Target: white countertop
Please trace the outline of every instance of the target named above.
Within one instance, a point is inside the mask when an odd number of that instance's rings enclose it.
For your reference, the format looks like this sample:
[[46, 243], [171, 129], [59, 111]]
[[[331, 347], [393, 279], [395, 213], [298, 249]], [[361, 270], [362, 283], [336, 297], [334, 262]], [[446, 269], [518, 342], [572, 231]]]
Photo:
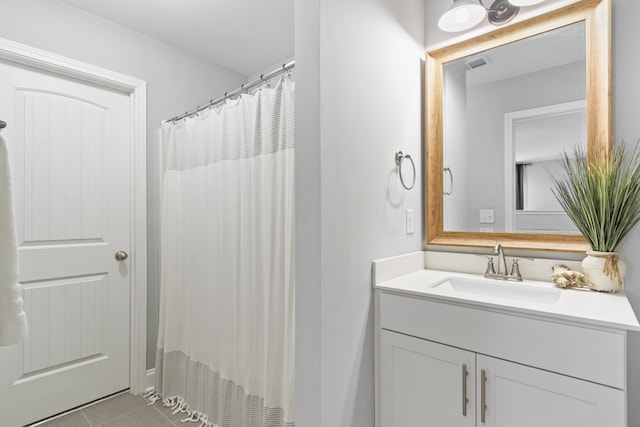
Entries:
[[622, 292], [609, 294], [585, 290], [559, 289], [549, 282], [528, 281], [522, 282], [504, 282], [505, 286], [522, 286], [557, 289], [561, 296], [553, 303], [521, 300], [496, 296], [457, 292], [442, 286], [432, 286], [450, 277], [458, 277], [485, 280], [482, 275], [425, 269], [416, 270], [375, 284], [374, 289], [446, 302], [467, 305], [475, 308], [514, 313], [609, 328], [640, 331], [640, 325], [627, 298]]

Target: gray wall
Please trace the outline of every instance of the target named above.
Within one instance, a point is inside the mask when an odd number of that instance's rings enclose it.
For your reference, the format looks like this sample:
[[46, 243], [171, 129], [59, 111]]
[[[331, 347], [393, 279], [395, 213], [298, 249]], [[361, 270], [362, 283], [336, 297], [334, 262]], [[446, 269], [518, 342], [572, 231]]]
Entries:
[[132, 76], [147, 81], [148, 242], [148, 311], [147, 368], [153, 368], [157, 335], [159, 270], [158, 237], [159, 224], [158, 185], [158, 150], [157, 131], [162, 120], [189, 109], [240, 85], [246, 81], [246, 77], [198, 58], [194, 55], [111, 22], [84, 12], [55, 0], [0, 0], [0, 37], [12, 40], [90, 64]]
[[[640, 2], [629, 0], [613, 0], [613, 106], [614, 134], [617, 139], [624, 140], [631, 149], [640, 137], [640, 122], [638, 118], [640, 111], [640, 59], [637, 54], [637, 42], [640, 38], [640, 28], [637, 24], [637, 20], [640, 15]], [[628, 269], [625, 285], [627, 295], [637, 316], [640, 316], [640, 267], [637, 254], [640, 253], [640, 226], [636, 226], [619, 248], [621, 258], [627, 263]], [[640, 426], [640, 360], [640, 333], [629, 333], [627, 357], [628, 369], [628, 406], [629, 416], [628, 426]]]
[[[297, 114], [297, 258], [297, 355], [297, 424], [301, 426], [371, 427], [374, 421], [373, 320], [371, 265], [373, 259], [420, 250], [422, 246], [422, 186], [419, 178], [412, 191], [401, 190], [393, 155], [399, 149], [412, 155], [421, 177], [421, 76], [424, 53], [424, 0], [312, 0], [298, 0], [296, 6]], [[405, 235], [405, 211], [408, 207], [416, 210], [416, 228], [414, 235]]]
[[295, 262], [296, 278], [296, 342], [295, 346], [296, 374], [295, 404], [297, 426], [318, 427], [322, 425], [321, 408], [321, 318], [322, 314], [321, 295], [321, 231], [320, 227], [321, 211], [320, 179], [321, 173], [320, 69], [320, 0], [295, 0], [296, 107], [296, 194], [295, 212], [296, 216], [296, 258]]

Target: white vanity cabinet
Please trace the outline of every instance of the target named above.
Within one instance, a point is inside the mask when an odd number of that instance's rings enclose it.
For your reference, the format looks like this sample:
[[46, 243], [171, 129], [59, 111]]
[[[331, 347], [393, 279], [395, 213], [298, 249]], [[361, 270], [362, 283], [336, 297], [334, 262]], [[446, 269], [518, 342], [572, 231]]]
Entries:
[[494, 305], [435, 298], [428, 295], [405, 294], [397, 289], [386, 289], [379, 287], [375, 290], [376, 344], [377, 427], [471, 427], [626, 427], [626, 330], [568, 320]]
[[596, 427], [624, 425], [624, 391], [506, 361], [382, 329], [380, 335], [380, 426], [407, 427], [430, 426], [464, 427], [481, 426], [504, 427]]

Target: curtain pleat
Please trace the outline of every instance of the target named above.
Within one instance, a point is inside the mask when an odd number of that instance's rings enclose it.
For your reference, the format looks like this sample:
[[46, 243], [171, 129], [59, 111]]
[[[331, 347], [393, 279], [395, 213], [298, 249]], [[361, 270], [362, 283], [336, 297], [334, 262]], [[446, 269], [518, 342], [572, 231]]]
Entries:
[[176, 123], [164, 123], [161, 130], [164, 171], [161, 224], [161, 300], [156, 372], [156, 391], [166, 404], [184, 412], [186, 418], [212, 426], [229, 427], [267, 427], [294, 426], [293, 398], [294, 364], [294, 81], [284, 76], [275, 88], [262, 88], [252, 95], [246, 94], [217, 108]]

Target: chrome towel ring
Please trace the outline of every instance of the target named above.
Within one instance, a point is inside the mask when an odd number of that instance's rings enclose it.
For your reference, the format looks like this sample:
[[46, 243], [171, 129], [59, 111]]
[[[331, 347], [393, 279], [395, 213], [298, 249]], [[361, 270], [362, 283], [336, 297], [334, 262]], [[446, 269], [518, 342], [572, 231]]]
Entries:
[[453, 192], [454, 181], [453, 178], [453, 174], [450, 168], [447, 167], [442, 170], [449, 175], [449, 190], [443, 190], [443, 194], [447, 196], [452, 194]]
[[[395, 155], [395, 161], [398, 166], [398, 171], [400, 179], [402, 185], [405, 189], [410, 190], [414, 187], [416, 179], [416, 172], [415, 165], [413, 160], [409, 154], [405, 154], [401, 151], [398, 151]], [[412, 167], [413, 175], [412, 183], [408, 186], [405, 182], [402, 172], [402, 164], [407, 158], [410, 162]]]

